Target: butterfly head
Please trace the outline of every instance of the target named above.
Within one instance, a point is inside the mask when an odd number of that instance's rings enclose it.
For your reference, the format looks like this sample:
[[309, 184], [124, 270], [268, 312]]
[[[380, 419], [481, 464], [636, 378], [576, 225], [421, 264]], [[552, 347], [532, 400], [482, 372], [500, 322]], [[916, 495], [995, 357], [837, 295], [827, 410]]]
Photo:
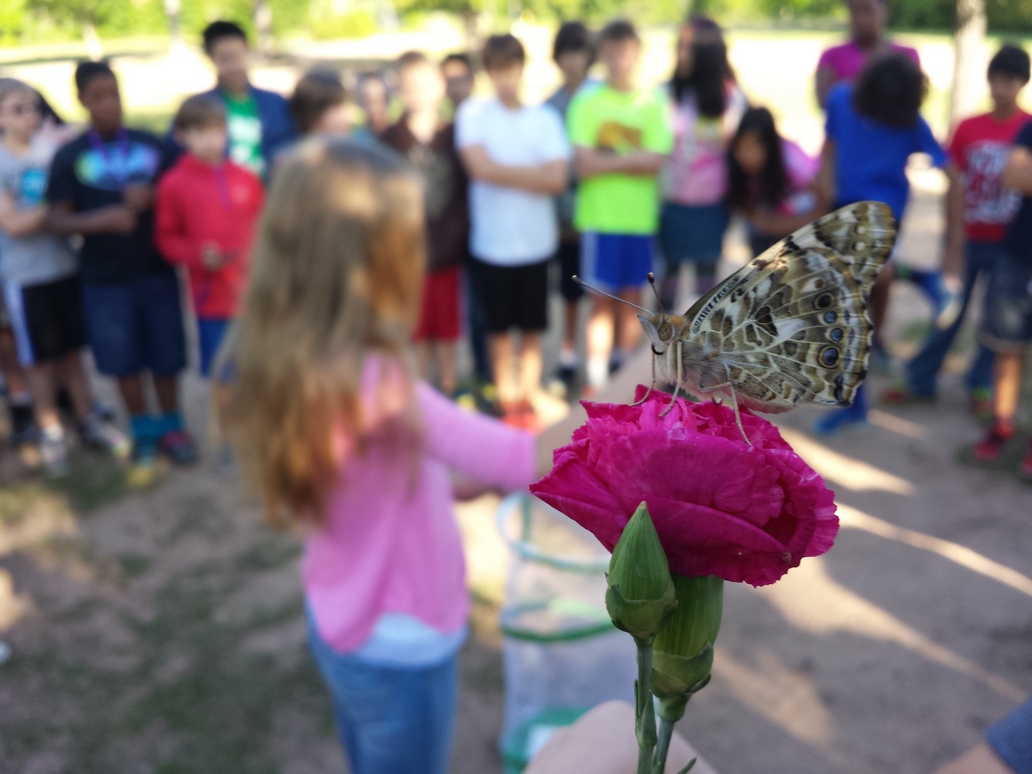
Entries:
[[663, 355], [671, 345], [678, 338], [679, 328], [675, 319], [663, 313], [648, 316], [639, 314], [637, 316], [651, 344], [652, 350], [656, 355]]

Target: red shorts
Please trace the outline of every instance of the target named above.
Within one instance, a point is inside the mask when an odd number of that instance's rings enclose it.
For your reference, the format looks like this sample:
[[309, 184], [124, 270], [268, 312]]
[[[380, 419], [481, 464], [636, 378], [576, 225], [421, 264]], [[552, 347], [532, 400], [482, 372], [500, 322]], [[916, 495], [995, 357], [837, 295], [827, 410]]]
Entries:
[[427, 274], [423, 288], [420, 313], [413, 339], [417, 342], [429, 340], [454, 341], [460, 337], [460, 267], [454, 267]]

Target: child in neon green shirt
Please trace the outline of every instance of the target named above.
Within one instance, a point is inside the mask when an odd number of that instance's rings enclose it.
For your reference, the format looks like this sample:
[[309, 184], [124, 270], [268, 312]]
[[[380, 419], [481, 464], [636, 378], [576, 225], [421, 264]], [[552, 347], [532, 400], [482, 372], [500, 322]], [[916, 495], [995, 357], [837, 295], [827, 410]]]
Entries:
[[[628, 21], [615, 21], [606, 26], [599, 35], [599, 59], [608, 71], [605, 85], [574, 97], [568, 115], [568, 129], [574, 149], [579, 184], [574, 223], [582, 233], [582, 263], [588, 281], [635, 305], [641, 305], [642, 289], [653, 266], [653, 238], [658, 226], [660, 190], [657, 177], [673, 143], [667, 101], [657, 92], [636, 88], [634, 78], [641, 47], [637, 31]], [[630, 353], [640, 341], [641, 329], [631, 307], [596, 295], [588, 328], [588, 384], [597, 389], [606, 381], [613, 347], [613, 327], [617, 323], [617, 353]]]

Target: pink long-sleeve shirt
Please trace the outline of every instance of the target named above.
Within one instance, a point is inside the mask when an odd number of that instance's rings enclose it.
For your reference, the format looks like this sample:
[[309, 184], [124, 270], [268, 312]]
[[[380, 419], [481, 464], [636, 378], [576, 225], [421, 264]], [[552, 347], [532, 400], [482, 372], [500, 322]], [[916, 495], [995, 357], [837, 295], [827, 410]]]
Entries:
[[[465, 562], [458, 527], [454, 517], [450, 470], [483, 483], [509, 490], [525, 489], [535, 478], [534, 437], [489, 418], [462, 410], [421, 381], [415, 387], [415, 398], [423, 432], [419, 440], [400, 444], [372, 435], [364, 457], [352, 456], [343, 466], [341, 483], [331, 498], [326, 526], [306, 539], [302, 569], [303, 587], [320, 636], [338, 652], [354, 652], [367, 641], [380, 617], [387, 613], [411, 616], [443, 633], [455, 632], [465, 625], [470, 606], [465, 581]], [[377, 359], [371, 357], [364, 368], [362, 390], [365, 419], [377, 412], [378, 398], [383, 394]]]

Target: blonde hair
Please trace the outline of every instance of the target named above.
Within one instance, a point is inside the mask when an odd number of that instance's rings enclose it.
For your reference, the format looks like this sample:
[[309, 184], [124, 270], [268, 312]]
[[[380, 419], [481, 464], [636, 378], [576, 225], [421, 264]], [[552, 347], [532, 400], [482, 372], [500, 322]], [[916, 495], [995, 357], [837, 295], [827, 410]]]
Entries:
[[414, 430], [418, 425], [411, 398], [414, 371], [408, 347], [416, 319], [425, 265], [423, 206], [419, 182], [401, 158], [389, 150], [347, 141], [315, 139], [300, 146], [276, 169], [257, 240], [243, 314], [223, 354], [235, 374], [225, 421], [242, 467], [247, 485], [263, 495], [266, 519], [280, 529], [296, 522], [324, 524], [329, 494], [339, 482], [343, 456], [364, 453], [370, 429], [360, 398], [362, 371], [369, 354], [381, 356], [381, 378], [402, 373], [406, 396], [403, 424]]

